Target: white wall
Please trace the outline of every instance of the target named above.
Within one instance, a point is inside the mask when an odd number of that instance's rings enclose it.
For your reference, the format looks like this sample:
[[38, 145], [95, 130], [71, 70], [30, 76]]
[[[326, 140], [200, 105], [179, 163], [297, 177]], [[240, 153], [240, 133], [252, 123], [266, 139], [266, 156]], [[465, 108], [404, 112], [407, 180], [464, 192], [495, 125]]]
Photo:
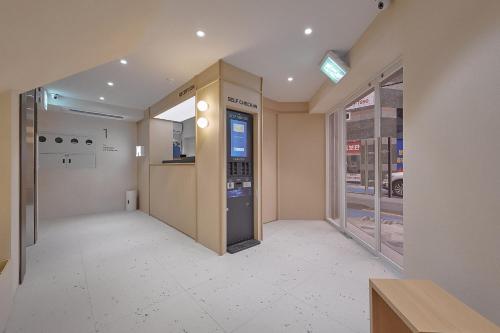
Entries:
[[[135, 148], [137, 140], [137, 130], [136, 123], [56, 112], [41, 112], [38, 117], [38, 132], [43, 131], [57, 133], [93, 136], [96, 141], [96, 168], [82, 169], [40, 168], [38, 172], [39, 216], [41, 221], [77, 215], [123, 210], [125, 202], [125, 191], [137, 188], [137, 159], [135, 155]], [[103, 151], [103, 145], [115, 147], [119, 151]], [[108, 139], [105, 138], [104, 128], [108, 128]]]
[[360, 88], [379, 71], [400, 56], [404, 65], [405, 94], [404, 99], [405, 178], [404, 217], [405, 225], [405, 272], [407, 277], [431, 279], [495, 322], [500, 324], [500, 226], [498, 204], [500, 200], [500, 178], [497, 173], [500, 168], [500, 142], [499, 138], [500, 116], [498, 99], [500, 92], [500, 0], [462, 1], [451, 0], [427, 1], [414, 1], [396, 0], [386, 12], [380, 14], [351, 51], [349, 57], [352, 72], [337, 87], [326, 83], [311, 102], [312, 112], [326, 112]]

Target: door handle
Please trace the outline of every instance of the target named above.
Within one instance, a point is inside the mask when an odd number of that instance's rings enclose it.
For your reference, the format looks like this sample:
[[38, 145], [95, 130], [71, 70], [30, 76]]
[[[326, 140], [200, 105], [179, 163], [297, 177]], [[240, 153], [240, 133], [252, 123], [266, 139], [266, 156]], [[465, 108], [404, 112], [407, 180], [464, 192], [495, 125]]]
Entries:
[[63, 159], [63, 164], [65, 164], [65, 159]]
[[71, 164], [71, 159], [67, 160], [70, 161], [67, 163]]

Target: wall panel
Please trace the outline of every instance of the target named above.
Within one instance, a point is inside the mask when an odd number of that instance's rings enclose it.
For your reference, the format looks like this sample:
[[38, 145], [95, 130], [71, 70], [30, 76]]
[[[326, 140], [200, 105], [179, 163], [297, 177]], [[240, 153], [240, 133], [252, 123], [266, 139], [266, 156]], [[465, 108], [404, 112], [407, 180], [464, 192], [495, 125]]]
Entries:
[[181, 164], [179, 165], [171, 164], [165, 165], [151, 165], [150, 169], [151, 185], [151, 195], [150, 210], [151, 216], [155, 217], [169, 225], [177, 229], [196, 240], [196, 174], [195, 165]]
[[279, 219], [325, 219], [325, 132], [324, 115], [281, 113], [278, 116], [278, 211]]

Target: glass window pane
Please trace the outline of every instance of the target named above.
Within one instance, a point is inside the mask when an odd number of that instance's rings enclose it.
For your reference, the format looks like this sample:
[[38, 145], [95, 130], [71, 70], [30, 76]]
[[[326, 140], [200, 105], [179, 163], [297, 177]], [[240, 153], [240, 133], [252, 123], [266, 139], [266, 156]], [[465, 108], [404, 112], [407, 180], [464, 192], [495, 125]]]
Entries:
[[346, 162], [346, 226], [349, 231], [368, 244], [375, 248], [375, 142], [375, 110], [374, 105], [375, 95], [373, 90], [371, 90], [349, 105], [346, 109], [346, 144], [345, 148]]
[[404, 167], [403, 156], [404, 152], [403, 129], [403, 71], [402, 69], [397, 72], [382, 82], [380, 91], [381, 93], [381, 146], [380, 158], [381, 174], [380, 206], [381, 240], [381, 250], [383, 254], [401, 266], [403, 265], [404, 243], [403, 202], [403, 183]]

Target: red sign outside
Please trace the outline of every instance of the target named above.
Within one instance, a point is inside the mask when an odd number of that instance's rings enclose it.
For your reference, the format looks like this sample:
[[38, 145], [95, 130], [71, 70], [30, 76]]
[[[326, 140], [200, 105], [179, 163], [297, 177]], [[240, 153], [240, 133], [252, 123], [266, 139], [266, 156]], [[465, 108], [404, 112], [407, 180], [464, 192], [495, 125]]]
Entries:
[[359, 140], [355, 140], [353, 141], [348, 141], [346, 147], [347, 156], [348, 155], [360, 155], [361, 143], [361, 141]]

